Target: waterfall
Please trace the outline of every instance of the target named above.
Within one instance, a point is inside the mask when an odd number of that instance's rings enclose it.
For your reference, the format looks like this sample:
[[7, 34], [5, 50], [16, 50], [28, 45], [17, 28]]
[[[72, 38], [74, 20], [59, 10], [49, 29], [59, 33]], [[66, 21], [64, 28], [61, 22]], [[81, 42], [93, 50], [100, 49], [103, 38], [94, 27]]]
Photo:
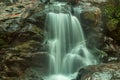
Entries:
[[46, 19], [46, 23], [47, 37], [47, 41], [49, 48], [49, 57], [50, 55], [49, 63], [49, 70], [50, 74], [70, 74], [76, 72], [79, 68], [87, 65], [91, 65], [96, 63], [94, 57], [88, 50], [86, 46], [86, 41], [84, 37], [83, 31], [79, 22], [77, 18], [76, 17], [69, 14], [61, 13], [55, 13], [51, 12], [47, 14]]

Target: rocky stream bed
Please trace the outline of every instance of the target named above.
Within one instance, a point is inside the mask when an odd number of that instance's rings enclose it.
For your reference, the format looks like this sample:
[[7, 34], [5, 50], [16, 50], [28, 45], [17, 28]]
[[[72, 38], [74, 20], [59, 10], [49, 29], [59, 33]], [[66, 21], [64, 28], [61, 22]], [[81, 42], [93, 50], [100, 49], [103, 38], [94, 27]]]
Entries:
[[[45, 27], [44, 23], [46, 14], [50, 11], [58, 12], [58, 10], [54, 7], [49, 7], [55, 4], [54, 3], [44, 2], [41, 1], [43, 0], [19, 0], [15, 2], [10, 2], [15, 0], [1, 0], [0, 3], [0, 80], [43, 80], [42, 76], [47, 74], [48, 72], [48, 54], [47, 49], [48, 51], [48, 46], [46, 45], [44, 33]], [[98, 56], [99, 64], [95, 65], [88, 66], [80, 69], [76, 80], [120, 80], [120, 9], [119, 11], [120, 5], [120, 0], [116, 1], [112, 0], [76, 0], [76, 2], [73, 0], [68, 0], [68, 1], [64, 7], [63, 5], [64, 8], [68, 10], [74, 15], [75, 15], [74, 8], [78, 7], [78, 6], [82, 8], [82, 13], [78, 15], [82, 25], [83, 29], [84, 30], [87, 43], [87, 46], [92, 53], [97, 56]], [[66, 10], [62, 12], [66, 13]]]

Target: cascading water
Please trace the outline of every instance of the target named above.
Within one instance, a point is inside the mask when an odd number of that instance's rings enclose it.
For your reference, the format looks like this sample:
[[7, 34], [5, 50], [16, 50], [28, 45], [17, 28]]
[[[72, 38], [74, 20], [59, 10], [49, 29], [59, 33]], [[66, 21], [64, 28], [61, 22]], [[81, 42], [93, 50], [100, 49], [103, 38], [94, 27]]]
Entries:
[[49, 57], [50, 55], [49, 69], [50, 75], [55, 74], [61, 74], [65, 75], [74, 73], [75, 72], [81, 67], [88, 65], [96, 64], [96, 62], [93, 55], [90, 53], [86, 47], [86, 39], [85, 41], [83, 31], [80, 24], [78, 20], [75, 16], [70, 15], [72, 14], [59, 13], [55, 13], [51, 12], [47, 14], [46, 21], [47, 38], [47, 42], [49, 47]]

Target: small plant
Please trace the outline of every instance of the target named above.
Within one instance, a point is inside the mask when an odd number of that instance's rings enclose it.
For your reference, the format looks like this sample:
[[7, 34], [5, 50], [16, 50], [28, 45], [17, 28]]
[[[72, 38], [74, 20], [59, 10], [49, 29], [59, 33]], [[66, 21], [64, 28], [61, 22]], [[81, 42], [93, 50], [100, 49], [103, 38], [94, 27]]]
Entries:
[[108, 4], [110, 5], [106, 5], [105, 8], [104, 14], [106, 18], [107, 23], [106, 21], [108, 29], [109, 31], [113, 31], [117, 29], [119, 26], [118, 25], [120, 22], [120, 5], [115, 6], [117, 5]]
[[105, 8], [105, 16], [106, 14], [108, 18], [111, 19], [112, 18], [115, 11], [115, 7], [111, 5], [107, 5]]
[[110, 4], [105, 6], [105, 10], [104, 14], [106, 15], [108, 19], [113, 19], [114, 18], [118, 20], [120, 20], [120, 4], [119, 6], [115, 6]]

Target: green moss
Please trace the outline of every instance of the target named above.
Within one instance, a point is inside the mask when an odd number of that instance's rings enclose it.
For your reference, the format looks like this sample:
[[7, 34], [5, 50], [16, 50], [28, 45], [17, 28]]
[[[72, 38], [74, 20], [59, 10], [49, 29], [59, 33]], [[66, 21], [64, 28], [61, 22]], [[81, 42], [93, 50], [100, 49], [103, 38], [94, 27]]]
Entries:
[[34, 50], [36, 49], [36, 46], [37, 48], [40, 44], [41, 43], [33, 40], [31, 40], [26, 42], [25, 42], [15, 47], [16, 50], [19, 50], [23, 52]]
[[32, 30], [31, 28], [32, 32], [33, 32], [37, 34], [43, 34], [43, 30], [40, 30], [42, 29], [36, 26], [32, 25]]
[[114, 18], [113, 17], [113, 15], [115, 11], [115, 7], [112, 5], [109, 5], [105, 6], [105, 12], [104, 12], [106, 16], [110, 19]]
[[112, 31], [117, 29], [117, 25], [119, 21], [116, 19], [115, 18], [111, 19], [109, 22], [108, 20], [107, 26], [109, 31]]
[[105, 23], [107, 27], [107, 28], [110, 32], [113, 31], [117, 30], [118, 28], [119, 27], [120, 27], [118, 24], [120, 23], [120, 5], [117, 5], [117, 3], [112, 4], [114, 3], [111, 3], [107, 4], [104, 8], [103, 15], [104, 13], [105, 19]]
[[116, 6], [112, 4], [109, 4], [105, 6], [105, 11], [102, 12], [106, 15], [106, 17], [109, 19], [117, 18], [115, 19], [120, 20], [120, 5]]
[[93, 21], [97, 19], [94, 18], [96, 18], [94, 12], [89, 12], [85, 14], [85, 18]]

